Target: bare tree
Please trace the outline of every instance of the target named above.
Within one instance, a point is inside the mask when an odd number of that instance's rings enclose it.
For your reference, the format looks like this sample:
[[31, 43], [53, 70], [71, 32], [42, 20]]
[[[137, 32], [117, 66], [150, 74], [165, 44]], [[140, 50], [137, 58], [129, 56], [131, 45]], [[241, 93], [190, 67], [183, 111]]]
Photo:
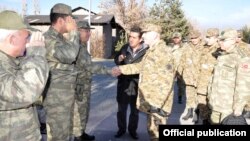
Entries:
[[39, 15], [40, 13], [39, 0], [33, 0], [34, 16], [35, 15]]
[[113, 14], [115, 17], [117, 23], [126, 30], [126, 32], [134, 25], [141, 25], [147, 16], [148, 15], [147, 10], [146, 3], [145, 5], [145, 0], [102, 0], [99, 6], [99, 7], [102, 11], [103, 14]]

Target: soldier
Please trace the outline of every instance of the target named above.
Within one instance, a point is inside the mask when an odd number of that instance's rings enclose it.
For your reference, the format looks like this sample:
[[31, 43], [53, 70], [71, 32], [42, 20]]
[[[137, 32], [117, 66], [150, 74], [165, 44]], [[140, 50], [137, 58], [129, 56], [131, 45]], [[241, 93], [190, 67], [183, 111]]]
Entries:
[[[182, 37], [181, 33], [177, 32], [174, 32], [172, 35], [172, 42], [169, 46], [172, 48], [172, 52], [174, 57], [175, 68], [177, 71], [177, 67], [178, 67], [180, 63], [181, 57], [185, 49], [186, 44], [182, 43]], [[176, 75], [177, 82], [178, 88], [178, 103], [181, 104], [182, 104], [182, 96], [184, 95], [185, 91], [185, 83], [182, 76], [177, 72]]]
[[229, 115], [233, 113], [235, 117], [242, 115], [242, 112], [249, 98], [250, 88], [249, 89], [250, 79], [250, 63], [250, 59], [245, 52], [241, 51], [237, 46], [236, 42], [237, 38], [237, 31], [232, 29], [227, 29], [222, 35], [220, 39], [222, 40], [221, 44], [221, 49], [225, 52], [218, 57], [217, 62], [214, 68], [213, 75], [212, 79], [209, 85], [208, 92], [209, 106], [212, 112], [210, 118], [212, 124], [220, 124], [223, 119]]
[[[73, 112], [75, 97], [76, 82], [77, 70], [75, 66], [77, 56], [79, 52], [79, 34], [75, 20], [72, 18], [71, 7], [61, 3], [59, 3], [54, 5], [51, 9], [50, 14], [51, 25], [47, 32], [44, 33], [45, 39], [45, 43], [47, 50], [46, 56], [50, 67], [50, 74], [49, 79], [47, 84], [46, 95], [44, 102], [44, 106], [46, 113], [46, 120], [48, 129], [47, 130], [48, 139], [54, 141], [68, 141], [72, 135], [73, 121]], [[69, 33], [69, 40], [65, 39], [63, 36], [64, 33]], [[48, 128], [50, 131], [49, 133]]]
[[178, 73], [182, 76], [185, 83], [186, 93], [186, 105], [187, 113], [186, 115], [182, 117], [182, 119], [187, 120], [190, 118], [193, 118], [193, 113], [196, 106], [196, 91], [197, 75], [199, 71], [199, 67], [198, 66], [200, 58], [201, 52], [199, 51], [203, 48], [202, 43], [200, 36], [201, 34], [197, 31], [192, 31], [190, 35], [191, 42], [185, 48], [185, 52], [183, 52], [181, 58], [180, 63], [178, 67]]
[[36, 110], [32, 104], [38, 100], [42, 93], [47, 81], [49, 69], [45, 56], [46, 50], [44, 47], [44, 38], [41, 32], [34, 32], [32, 35], [28, 30], [28, 26], [24, 23], [22, 18], [16, 12], [7, 10], [0, 13], [0, 75], [0, 82], [1, 80], [0, 89], [0, 141], [37, 141], [41, 140], [40, 130]]
[[[117, 93], [118, 110], [117, 115], [117, 122], [119, 130], [115, 136], [116, 137], [120, 137], [124, 134], [126, 133], [127, 123], [127, 108], [129, 104], [131, 113], [130, 114], [129, 119], [128, 130], [130, 134], [133, 139], [138, 139], [138, 136], [136, 132], [138, 126], [139, 114], [138, 110], [136, 107], [136, 102], [138, 94], [138, 85], [139, 75], [137, 74], [135, 75], [122, 75], [118, 76]], [[142, 58], [145, 54], [148, 47], [148, 46], [144, 44], [143, 45], [141, 28], [136, 26], [131, 28], [129, 36], [129, 43], [124, 45], [121, 49], [121, 51], [115, 56], [114, 60], [116, 65], [123, 65], [136, 63], [140, 62]]]
[[[216, 57], [212, 54], [219, 48], [218, 39], [219, 33], [219, 29], [215, 28], [209, 28], [206, 33], [206, 43], [201, 51], [202, 52], [201, 55], [199, 67], [200, 70], [198, 75], [197, 90], [197, 111], [199, 114], [202, 120], [203, 124], [209, 124], [209, 120], [208, 122], [209, 116], [209, 109], [207, 103], [207, 90], [210, 78], [212, 77], [213, 71], [214, 66], [216, 62]], [[196, 123], [198, 121], [197, 119]]]
[[91, 56], [88, 52], [87, 47], [87, 42], [89, 39], [91, 35], [91, 28], [87, 21], [79, 21], [77, 24], [78, 30], [80, 34], [80, 40], [81, 44], [79, 54], [77, 57], [76, 64], [76, 68], [81, 71], [77, 76], [76, 94], [76, 98], [74, 112], [74, 127], [73, 134], [78, 137], [75, 139], [80, 141], [83, 140], [95, 140], [95, 136], [86, 134], [86, 132], [85, 131], [88, 119], [90, 103], [91, 88], [92, 74], [111, 74], [111, 70], [100, 65], [94, 64], [93, 64], [91, 60]]
[[123, 65], [113, 68], [113, 72], [118, 75], [120, 73], [127, 75], [136, 74], [140, 73], [139, 76], [139, 89], [137, 101], [137, 105], [138, 109], [146, 113], [148, 117], [148, 131], [150, 135], [151, 141], [158, 141], [159, 135], [158, 129], [158, 125], [162, 124], [166, 124], [168, 117], [171, 112], [172, 105], [173, 99], [173, 86], [175, 73], [174, 68], [174, 61], [172, 56], [171, 49], [167, 47], [164, 41], [160, 39], [161, 27], [153, 24], [147, 24], [145, 27], [143, 36], [145, 44], [149, 45], [149, 48], [141, 61], [141, 62], [133, 64]]
[[[239, 48], [244, 52], [248, 54], [249, 57], [250, 54], [250, 45], [245, 42], [242, 40], [243, 36], [243, 34], [242, 30], [237, 30], [238, 36], [237, 40], [236, 41]], [[244, 110], [245, 110], [244, 117], [246, 118], [250, 118], [250, 101], [249, 101]]]

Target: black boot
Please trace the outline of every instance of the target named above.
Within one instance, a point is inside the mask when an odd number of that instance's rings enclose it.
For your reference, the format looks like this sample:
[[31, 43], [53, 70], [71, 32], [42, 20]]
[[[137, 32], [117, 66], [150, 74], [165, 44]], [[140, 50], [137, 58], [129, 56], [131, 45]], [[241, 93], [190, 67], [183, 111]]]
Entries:
[[181, 118], [184, 120], [188, 120], [188, 119], [193, 117], [193, 108], [189, 108], [187, 114], [183, 117]]
[[91, 141], [95, 140], [95, 136], [86, 134], [84, 131], [83, 133], [80, 138], [81, 138], [81, 141]]
[[178, 96], [178, 103], [181, 104], [182, 104], [182, 96]]
[[194, 114], [192, 122], [195, 122], [193, 123], [197, 124], [199, 120], [199, 116], [200, 112], [199, 109], [195, 109], [195, 114]]

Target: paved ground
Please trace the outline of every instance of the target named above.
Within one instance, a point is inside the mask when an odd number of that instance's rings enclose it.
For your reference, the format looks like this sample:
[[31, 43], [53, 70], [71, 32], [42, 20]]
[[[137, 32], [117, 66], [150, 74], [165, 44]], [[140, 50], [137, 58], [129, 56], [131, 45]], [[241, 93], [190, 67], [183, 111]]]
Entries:
[[[117, 107], [116, 98], [116, 87], [117, 79], [113, 77], [105, 75], [93, 75], [92, 91], [91, 100], [91, 105], [89, 119], [87, 126], [87, 133], [94, 134], [96, 137], [96, 141], [132, 141], [128, 133], [118, 139], [114, 137], [114, 136], [118, 129], [117, 127], [116, 118]], [[177, 125], [182, 124], [193, 124], [191, 119], [187, 121], [181, 120], [182, 115], [185, 115], [185, 103], [181, 104], [177, 104], [177, 97], [175, 93], [174, 102], [172, 113], [168, 121], [168, 124], [173, 124]], [[138, 132], [139, 140], [137, 141], [149, 141], [149, 137], [147, 132], [146, 121], [146, 117], [144, 113], [140, 113]], [[100, 64], [110, 67], [114, 66], [113, 60], [99, 60], [95, 59], [94, 62]], [[185, 102], [185, 99], [182, 100]], [[46, 141], [45, 139], [42, 141]]]

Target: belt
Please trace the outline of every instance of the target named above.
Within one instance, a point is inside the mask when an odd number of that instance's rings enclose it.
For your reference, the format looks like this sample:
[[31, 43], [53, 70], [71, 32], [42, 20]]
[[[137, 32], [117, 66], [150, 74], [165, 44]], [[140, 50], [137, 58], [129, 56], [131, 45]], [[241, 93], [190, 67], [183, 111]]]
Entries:
[[30, 105], [26, 107], [23, 107], [15, 109], [13, 109], [1, 110], [0, 111], [14, 111], [23, 109], [27, 109], [34, 106], [33, 104]]

